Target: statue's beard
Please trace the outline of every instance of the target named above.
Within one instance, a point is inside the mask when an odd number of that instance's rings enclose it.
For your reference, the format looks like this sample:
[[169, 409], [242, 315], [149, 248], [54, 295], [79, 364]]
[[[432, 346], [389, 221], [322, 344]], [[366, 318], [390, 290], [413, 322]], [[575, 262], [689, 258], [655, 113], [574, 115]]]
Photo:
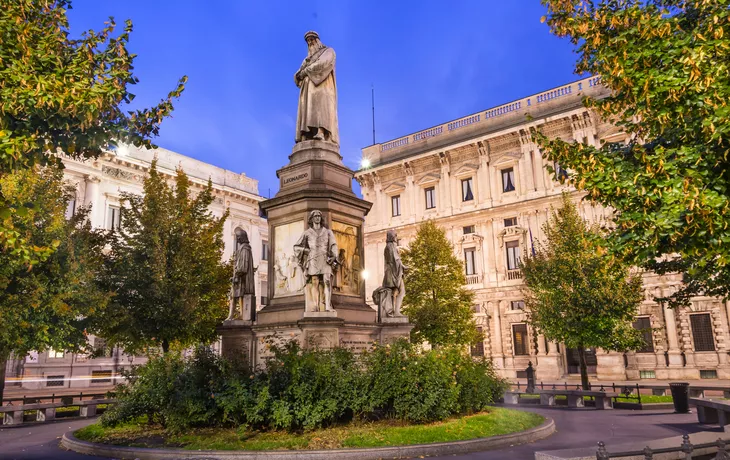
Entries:
[[325, 46], [320, 42], [318, 40], [317, 42], [311, 45], [310, 44], [308, 48], [309, 54], [309, 56], [311, 56]]

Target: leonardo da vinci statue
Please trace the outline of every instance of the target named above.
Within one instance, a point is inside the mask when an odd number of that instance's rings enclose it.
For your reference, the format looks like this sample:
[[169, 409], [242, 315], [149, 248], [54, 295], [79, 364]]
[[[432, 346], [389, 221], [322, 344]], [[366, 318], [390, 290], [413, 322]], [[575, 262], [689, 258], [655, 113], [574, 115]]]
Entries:
[[296, 84], [300, 89], [295, 140], [297, 143], [307, 140], [319, 140], [328, 141], [339, 145], [337, 107], [337, 98], [335, 74], [335, 51], [321, 43], [318, 33], [311, 31], [306, 33], [304, 37], [308, 47], [308, 54], [294, 78]]

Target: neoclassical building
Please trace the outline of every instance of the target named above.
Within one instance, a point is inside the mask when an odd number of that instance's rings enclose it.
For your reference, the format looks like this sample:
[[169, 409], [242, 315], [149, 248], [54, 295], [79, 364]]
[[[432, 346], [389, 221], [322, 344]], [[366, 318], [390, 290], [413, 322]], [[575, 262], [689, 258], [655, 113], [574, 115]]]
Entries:
[[[474, 316], [486, 339], [472, 349], [472, 354], [490, 356], [504, 377], [523, 377], [529, 360], [535, 365], [538, 380], [553, 381], [579, 373], [577, 351], [546, 340], [528, 325], [524, 308], [519, 260], [536, 240], [543, 238], [542, 227], [547, 221], [551, 206], [558, 206], [563, 188], [546, 169], [546, 160], [528, 134], [533, 127], [552, 137], [598, 145], [607, 142], [625, 142], [625, 134], [582, 105], [582, 96], [604, 97], [609, 93], [594, 76], [379, 144], [364, 148], [362, 154], [369, 166], [356, 172], [365, 199], [374, 203], [364, 226], [366, 268], [369, 273], [366, 290], [369, 295], [379, 286], [383, 276], [382, 257], [388, 229], [397, 229], [400, 247], [407, 247], [422, 220], [432, 219], [445, 230], [456, 254], [463, 259], [468, 289], [475, 290]], [[591, 350], [588, 369], [600, 380], [730, 378], [727, 344], [729, 304], [715, 298], [695, 298], [690, 307], [674, 310], [656, 303], [653, 298], [671, 293], [681, 282], [681, 276], [659, 276], [645, 273], [645, 299], [636, 314], [635, 327], [645, 330], [645, 348], [625, 354]], [[580, 200], [581, 195], [569, 187], [585, 220], [596, 222], [610, 217], [610, 211]]]
[[[182, 168], [192, 181], [194, 191], [202, 191], [210, 178], [213, 184], [215, 200], [211, 207], [212, 213], [220, 217], [227, 208], [230, 212], [224, 228], [225, 251], [222, 258], [229, 261], [235, 248], [235, 230], [240, 227], [248, 232], [257, 269], [256, 294], [258, 307], [267, 304], [268, 228], [266, 220], [260, 217], [259, 204], [264, 198], [258, 194], [258, 181], [248, 176], [223, 169], [162, 148], [151, 150], [123, 146], [94, 160], [81, 161], [64, 158], [66, 180], [76, 186], [76, 198], [71, 202], [67, 211], [70, 216], [80, 206], [91, 206], [90, 219], [94, 227], [111, 229], [119, 225], [122, 208], [120, 201], [122, 192], [143, 193], [143, 181], [155, 156], [158, 170], [172, 179], [178, 167]], [[107, 387], [115, 383], [120, 370], [141, 362], [145, 358], [128, 355], [118, 348], [110, 349], [102, 338], [90, 336], [90, 345], [103, 355], [98, 358], [91, 358], [86, 355], [53, 350], [41, 353], [33, 353], [24, 359], [12, 361], [8, 367], [8, 386], [14, 385], [26, 388], [70, 388]]]

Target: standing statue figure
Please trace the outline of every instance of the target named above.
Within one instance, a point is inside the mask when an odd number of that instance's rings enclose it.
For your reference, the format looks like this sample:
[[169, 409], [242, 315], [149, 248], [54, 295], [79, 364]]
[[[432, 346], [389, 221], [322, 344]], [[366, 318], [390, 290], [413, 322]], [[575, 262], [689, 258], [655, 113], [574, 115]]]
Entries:
[[309, 227], [303, 233], [295, 245], [294, 250], [305, 279], [305, 310], [311, 312], [324, 311], [332, 311], [331, 301], [332, 287], [332, 275], [337, 263], [338, 249], [334, 233], [323, 225], [323, 217], [321, 211], [315, 209], [309, 213], [308, 221]]
[[378, 306], [381, 319], [384, 317], [402, 317], [401, 308], [404, 296], [405, 296], [404, 273], [407, 269], [401, 261], [397, 245], [397, 236], [395, 230], [388, 230], [386, 238], [386, 247], [384, 251], [384, 276], [382, 286], [373, 292], [373, 300]]
[[234, 275], [232, 281], [232, 298], [230, 306], [228, 320], [234, 320], [239, 319], [250, 321], [254, 320], [255, 304], [255, 280], [254, 275], [257, 268], [253, 264], [253, 255], [246, 230], [236, 229], [236, 235], [237, 247], [234, 253]]
[[337, 96], [335, 74], [335, 51], [321, 43], [317, 32], [310, 31], [305, 34], [305, 40], [308, 46], [308, 54], [294, 78], [296, 84], [300, 89], [295, 140], [296, 144], [306, 140], [322, 140], [331, 142], [339, 145], [337, 107]]

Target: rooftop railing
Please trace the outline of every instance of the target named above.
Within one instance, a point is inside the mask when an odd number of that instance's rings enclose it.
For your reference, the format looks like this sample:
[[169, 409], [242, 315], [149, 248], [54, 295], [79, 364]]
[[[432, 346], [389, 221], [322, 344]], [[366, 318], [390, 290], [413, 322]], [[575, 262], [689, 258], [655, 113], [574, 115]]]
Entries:
[[533, 108], [565, 96], [577, 95], [581, 91], [591, 90], [593, 93], [601, 84], [600, 77], [594, 76], [535, 95], [515, 101], [455, 120], [413, 134], [389, 141], [380, 145], [380, 152], [392, 150], [431, 138], [451, 133], [465, 127], [480, 123], [487, 122], [523, 109]]

